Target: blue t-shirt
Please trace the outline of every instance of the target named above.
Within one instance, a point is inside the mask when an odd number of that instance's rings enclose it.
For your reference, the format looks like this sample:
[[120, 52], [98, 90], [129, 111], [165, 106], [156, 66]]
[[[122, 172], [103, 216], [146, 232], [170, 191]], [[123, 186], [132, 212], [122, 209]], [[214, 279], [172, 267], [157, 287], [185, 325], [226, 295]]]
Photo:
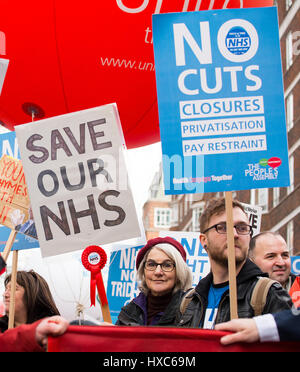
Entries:
[[208, 304], [206, 310], [203, 328], [209, 329], [213, 329], [215, 320], [218, 310], [219, 305], [221, 298], [225, 291], [229, 290], [229, 284], [227, 283], [221, 283], [223, 284], [214, 285], [212, 284], [209, 291], [208, 298]]

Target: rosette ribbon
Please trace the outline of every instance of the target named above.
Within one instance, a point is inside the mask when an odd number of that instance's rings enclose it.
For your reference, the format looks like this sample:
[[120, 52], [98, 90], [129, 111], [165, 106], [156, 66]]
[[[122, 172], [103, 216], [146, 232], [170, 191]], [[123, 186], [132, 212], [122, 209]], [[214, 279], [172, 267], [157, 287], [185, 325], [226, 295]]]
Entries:
[[101, 271], [104, 267], [107, 261], [107, 256], [105, 251], [101, 247], [97, 246], [90, 246], [84, 249], [82, 254], [81, 259], [83, 265], [87, 270], [91, 272], [90, 291], [91, 306], [95, 306], [96, 290], [96, 286], [98, 291], [98, 292], [102, 307], [103, 306], [108, 304], [108, 302], [102, 276]]

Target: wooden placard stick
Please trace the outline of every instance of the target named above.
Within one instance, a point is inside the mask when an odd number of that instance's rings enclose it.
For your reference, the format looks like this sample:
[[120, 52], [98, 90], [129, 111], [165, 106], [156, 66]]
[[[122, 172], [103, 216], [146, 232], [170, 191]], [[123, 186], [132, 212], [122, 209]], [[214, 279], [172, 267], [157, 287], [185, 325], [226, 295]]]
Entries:
[[10, 300], [9, 313], [9, 317], [8, 328], [14, 328], [15, 305], [15, 296], [16, 288], [17, 276], [18, 256], [18, 251], [16, 250], [17, 251], [13, 251], [13, 257], [12, 268], [11, 279]]
[[107, 304], [102, 305], [101, 301], [100, 300], [101, 306], [102, 316], [104, 321], [110, 323], [112, 323], [109, 307], [109, 305]]
[[235, 319], [238, 318], [237, 303], [237, 296], [236, 273], [236, 265], [235, 250], [233, 229], [234, 229], [233, 223], [232, 192], [225, 192], [225, 202], [226, 214], [227, 236], [228, 258], [229, 284], [230, 308], [231, 319]]
[[2, 258], [3, 258], [6, 263], [8, 258], [8, 257], [14, 242], [15, 238], [17, 234], [17, 231], [12, 229], [2, 254]]

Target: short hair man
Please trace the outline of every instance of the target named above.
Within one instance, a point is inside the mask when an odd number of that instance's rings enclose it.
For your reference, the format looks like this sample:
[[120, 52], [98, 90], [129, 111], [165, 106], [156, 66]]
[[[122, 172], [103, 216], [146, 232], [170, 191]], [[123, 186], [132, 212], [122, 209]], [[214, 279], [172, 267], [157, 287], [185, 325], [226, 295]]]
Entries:
[[[200, 218], [200, 240], [202, 245], [207, 252], [209, 257], [211, 267], [211, 271], [205, 278], [201, 279], [194, 291], [190, 296], [190, 301], [183, 312], [179, 314], [178, 322], [178, 326], [189, 327], [214, 328], [215, 324], [230, 320], [230, 309], [229, 292], [228, 253], [226, 227], [226, 221], [225, 198], [210, 200]], [[243, 207], [237, 200], [233, 200], [233, 212], [234, 240], [236, 261], [237, 283], [238, 316], [242, 318], [254, 316], [254, 311], [250, 304], [252, 292], [260, 276], [267, 276], [247, 257], [252, 229]], [[276, 283], [270, 287], [265, 305], [263, 309], [263, 313], [277, 312], [281, 310], [289, 309], [292, 304], [291, 300], [286, 291], [282, 288], [280, 284]]]
[[276, 280], [288, 291], [289, 291], [296, 277], [295, 275], [291, 274], [291, 261], [289, 251], [286, 243], [283, 237], [278, 233], [269, 231], [265, 231], [257, 235], [251, 239], [249, 249], [249, 257], [262, 271], [267, 273], [271, 279]]

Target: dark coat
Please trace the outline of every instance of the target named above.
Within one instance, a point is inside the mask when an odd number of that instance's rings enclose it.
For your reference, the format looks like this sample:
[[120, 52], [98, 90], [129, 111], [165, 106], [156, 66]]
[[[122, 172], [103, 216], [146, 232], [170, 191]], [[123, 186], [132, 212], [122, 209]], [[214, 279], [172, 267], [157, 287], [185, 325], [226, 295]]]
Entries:
[[[141, 293], [128, 304], [122, 308], [117, 320], [116, 325], [136, 326], [139, 325], [147, 325], [147, 297], [142, 293]], [[175, 325], [176, 314], [182, 298], [184, 292], [179, 290], [175, 293], [165, 311], [156, 315], [152, 321], [150, 325], [163, 326], [170, 326]]]
[[[191, 301], [182, 315], [179, 311], [177, 315], [178, 326], [187, 327], [202, 327], [204, 321], [205, 313], [208, 301], [208, 293], [213, 280], [213, 276], [211, 272], [197, 284]], [[269, 276], [265, 273], [264, 273], [251, 261], [247, 259], [237, 277], [237, 291], [238, 313], [238, 318], [252, 318], [254, 315], [254, 311], [250, 304], [252, 292], [260, 276]], [[292, 305], [291, 299], [287, 292], [282, 287], [279, 283], [275, 283], [271, 287], [268, 293], [266, 304], [263, 310], [263, 314], [270, 313], [276, 313], [282, 310], [290, 309]], [[230, 320], [230, 308], [229, 291], [227, 290], [223, 295], [220, 301], [218, 312], [216, 317], [215, 324], [228, 321]]]
[[300, 309], [287, 310], [274, 314], [274, 316], [278, 331], [280, 339], [280, 341], [300, 341]]

